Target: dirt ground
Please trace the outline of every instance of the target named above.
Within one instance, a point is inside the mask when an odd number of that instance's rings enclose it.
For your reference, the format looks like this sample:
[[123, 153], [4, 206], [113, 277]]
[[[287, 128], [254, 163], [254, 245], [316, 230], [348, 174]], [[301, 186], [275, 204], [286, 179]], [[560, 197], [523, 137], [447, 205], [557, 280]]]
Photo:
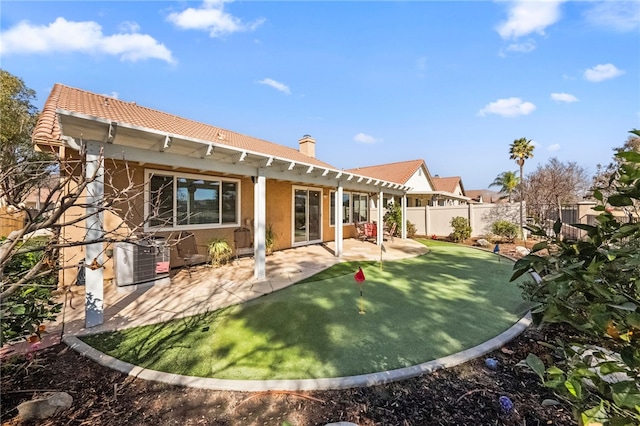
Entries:
[[[7, 360], [3, 362], [1, 385], [1, 417], [3, 425], [157, 425], [323, 425], [330, 422], [349, 421], [361, 426], [380, 425], [576, 425], [567, 405], [542, 405], [543, 400], [553, 398], [553, 394], [541, 385], [534, 374], [516, 364], [532, 352], [549, 363], [552, 359], [551, 351], [540, 342], [554, 343], [555, 335], [567, 335], [569, 330], [557, 326], [540, 330], [531, 328], [499, 350], [456, 367], [415, 378], [389, 384], [356, 389], [304, 392], [270, 392], [250, 393], [204, 390], [175, 386], [136, 379], [101, 366], [60, 344], [34, 353], [34, 359], [15, 358], [11, 361], [20, 367], [9, 373]], [[74, 398], [72, 407], [50, 419], [29, 423], [19, 422], [16, 407], [19, 403], [54, 391], [65, 391]], [[513, 403], [513, 409], [506, 413], [499, 404], [500, 396], [507, 396]], [[487, 357], [497, 359], [497, 368], [493, 371], [484, 365]], [[501, 253], [511, 249], [508, 245], [501, 245]]]

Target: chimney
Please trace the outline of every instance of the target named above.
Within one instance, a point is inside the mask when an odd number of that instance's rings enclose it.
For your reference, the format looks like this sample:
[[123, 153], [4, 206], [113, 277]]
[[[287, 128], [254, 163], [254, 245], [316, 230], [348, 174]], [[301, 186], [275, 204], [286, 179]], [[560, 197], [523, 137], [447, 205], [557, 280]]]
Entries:
[[299, 151], [303, 154], [311, 158], [315, 158], [315, 140], [309, 135], [304, 135], [299, 141]]

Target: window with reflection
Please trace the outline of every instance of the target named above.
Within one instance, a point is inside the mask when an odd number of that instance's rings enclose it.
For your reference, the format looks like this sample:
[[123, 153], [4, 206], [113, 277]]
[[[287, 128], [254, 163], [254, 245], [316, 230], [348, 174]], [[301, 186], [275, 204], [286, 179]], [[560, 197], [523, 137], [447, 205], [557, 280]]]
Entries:
[[230, 225], [238, 225], [239, 209], [239, 199], [238, 195], [239, 181], [235, 180], [219, 179], [176, 174], [166, 174], [162, 172], [151, 173], [148, 182], [148, 199], [147, 206], [149, 222], [147, 227], [164, 228], [199, 227]]

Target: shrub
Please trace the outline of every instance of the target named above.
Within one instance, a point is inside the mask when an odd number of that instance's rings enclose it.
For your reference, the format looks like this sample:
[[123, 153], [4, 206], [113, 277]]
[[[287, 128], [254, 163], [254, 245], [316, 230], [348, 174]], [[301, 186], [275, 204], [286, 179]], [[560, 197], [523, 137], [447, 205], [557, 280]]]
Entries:
[[233, 252], [229, 244], [226, 239], [222, 238], [217, 238], [210, 241], [208, 245], [209, 256], [211, 257], [211, 262], [213, 266], [218, 267], [222, 265], [227, 263], [231, 257]]
[[[540, 283], [524, 286], [524, 296], [538, 304], [532, 311], [536, 323], [566, 323], [587, 335], [594, 344], [584, 345], [559, 341], [560, 356], [553, 365], [545, 366], [542, 360], [531, 354], [524, 361], [557, 396], [572, 405], [576, 419], [582, 424], [606, 424], [617, 425], [640, 424], [640, 392], [637, 387], [640, 364], [640, 284], [640, 223], [621, 223], [607, 210], [608, 206], [633, 208], [640, 200], [640, 152], [629, 151], [616, 154], [621, 163], [612, 178], [614, 192], [607, 197], [597, 188], [593, 196], [599, 201], [595, 210], [600, 212], [594, 225], [575, 225], [588, 234], [578, 242], [568, 243], [561, 238], [562, 221], [556, 221], [553, 231], [555, 235], [549, 236], [542, 228], [531, 226], [526, 227], [544, 240], [534, 246], [531, 253], [515, 263], [512, 280], [532, 270], [542, 276]], [[620, 381], [611, 381], [611, 373], [619, 373]], [[540, 255], [546, 248], [548, 255]], [[640, 131], [632, 131], [639, 137]]]
[[469, 223], [469, 220], [463, 217], [458, 216], [451, 219], [450, 224], [454, 230], [451, 234], [452, 239], [456, 242], [460, 242], [465, 240], [471, 236], [472, 229]]
[[417, 229], [415, 225], [411, 222], [408, 219], [406, 222], [407, 227], [406, 230], [406, 234], [407, 238], [412, 238], [416, 235]]
[[509, 242], [513, 242], [519, 233], [519, 229], [517, 225], [507, 220], [498, 220], [492, 224], [492, 233], [498, 236], [505, 238]]
[[385, 213], [383, 217], [383, 223], [389, 226], [395, 223], [396, 225], [396, 233], [399, 235], [402, 229], [402, 216], [401, 205], [394, 203], [389, 204]]
[[[54, 303], [52, 292], [57, 286], [57, 275], [52, 269], [50, 273], [40, 276], [10, 295], [3, 299], [0, 308], [1, 335], [0, 344], [13, 340], [30, 336], [39, 336], [42, 324], [47, 321], [55, 320], [56, 316], [61, 310], [62, 304]], [[26, 252], [16, 254], [2, 272], [5, 283], [15, 282], [24, 274], [30, 271], [44, 256], [43, 246], [47, 242], [37, 241], [31, 241], [20, 246], [20, 250], [26, 250]]]

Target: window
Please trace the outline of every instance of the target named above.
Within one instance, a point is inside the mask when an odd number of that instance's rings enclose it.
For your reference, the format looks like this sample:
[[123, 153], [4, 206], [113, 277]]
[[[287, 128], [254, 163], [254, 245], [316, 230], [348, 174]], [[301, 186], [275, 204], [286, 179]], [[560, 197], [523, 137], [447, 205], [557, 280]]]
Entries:
[[353, 194], [353, 218], [354, 222], [368, 222], [369, 214], [368, 195], [364, 194]]
[[[368, 195], [366, 194], [343, 192], [343, 200], [342, 204], [343, 218], [343, 224], [349, 224], [355, 222], [368, 222]], [[331, 191], [330, 214], [330, 224], [335, 226], [335, 191]]]
[[149, 187], [147, 205], [148, 227], [173, 228], [205, 228], [215, 226], [237, 226], [239, 214], [239, 181], [235, 180], [176, 174], [165, 172], [149, 172]]

